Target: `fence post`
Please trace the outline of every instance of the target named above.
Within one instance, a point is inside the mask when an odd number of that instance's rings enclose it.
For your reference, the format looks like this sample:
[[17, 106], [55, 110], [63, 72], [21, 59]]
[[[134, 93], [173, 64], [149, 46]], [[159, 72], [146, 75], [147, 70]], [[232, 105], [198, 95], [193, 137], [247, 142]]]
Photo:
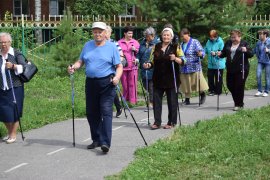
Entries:
[[123, 38], [121, 36], [122, 33], [121, 30], [122, 30], [121, 25], [122, 21], [121, 23], [121, 15], [117, 16], [119, 17], [119, 39]]
[[24, 32], [24, 14], [20, 15], [22, 16], [22, 52], [25, 56], [25, 45]]

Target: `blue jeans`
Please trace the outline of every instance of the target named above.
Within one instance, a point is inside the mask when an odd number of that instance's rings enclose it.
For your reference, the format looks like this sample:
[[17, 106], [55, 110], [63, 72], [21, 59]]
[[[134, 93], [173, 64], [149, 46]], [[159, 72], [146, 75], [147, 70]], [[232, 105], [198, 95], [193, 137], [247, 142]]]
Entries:
[[257, 82], [258, 90], [259, 92], [263, 92], [262, 87], [262, 82], [261, 78], [263, 70], [264, 68], [265, 70], [265, 87], [264, 92], [268, 93], [269, 92], [270, 82], [270, 64], [258, 63], [257, 68]]

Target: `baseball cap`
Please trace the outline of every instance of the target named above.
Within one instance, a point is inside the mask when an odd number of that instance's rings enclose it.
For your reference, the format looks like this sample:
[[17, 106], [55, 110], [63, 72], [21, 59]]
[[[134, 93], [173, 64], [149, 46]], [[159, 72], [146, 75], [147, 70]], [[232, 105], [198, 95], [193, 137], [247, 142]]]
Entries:
[[94, 22], [92, 25], [92, 29], [97, 28], [105, 30], [107, 26], [104, 22]]

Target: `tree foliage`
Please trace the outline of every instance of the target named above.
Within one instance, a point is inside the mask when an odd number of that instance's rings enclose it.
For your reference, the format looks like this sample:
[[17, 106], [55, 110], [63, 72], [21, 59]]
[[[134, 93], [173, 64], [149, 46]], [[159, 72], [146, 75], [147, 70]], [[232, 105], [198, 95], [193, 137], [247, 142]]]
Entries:
[[55, 31], [55, 36], [59, 37], [60, 35], [61, 39], [57, 44], [56, 44], [52, 51], [52, 55], [54, 60], [56, 61], [55, 64], [59, 69], [59, 75], [63, 75], [66, 74], [66, 69], [68, 65], [78, 59], [80, 52], [81, 51], [84, 44], [88, 39], [89, 36], [81, 29], [74, 30], [72, 26], [72, 22], [73, 22], [71, 14], [71, 11], [68, 9], [65, 13], [65, 15], [62, 21], [61, 20], [61, 25], [58, 27], [56, 33]]
[[269, 0], [261, 0], [258, 2], [258, 6], [256, 7], [257, 11], [257, 14], [260, 15], [266, 15], [268, 16], [270, 12], [270, 5]]
[[235, 27], [236, 23], [244, 18], [246, 14], [250, 14], [253, 12], [253, 8], [248, 6], [244, 3], [238, 0], [180, 0], [169, 0], [165, 1], [161, 0], [149, 0], [147, 1], [135, 0], [137, 5], [145, 16], [158, 19], [164, 21], [164, 23], [171, 22], [174, 26], [174, 30], [177, 31], [185, 27], [190, 28], [193, 35], [200, 36], [207, 34], [210, 29], [214, 28], [219, 30], [223, 30], [229, 27], [231, 28]]
[[80, 14], [81, 15], [88, 15], [92, 16], [103, 15], [118, 15], [123, 13], [124, 12], [124, 8], [123, 8], [126, 4], [130, 4], [130, 1], [126, 0], [101, 0], [103, 1], [97, 0], [90, 0], [92, 1], [86, 0], [76, 0], [74, 7], [74, 10], [75, 12]]

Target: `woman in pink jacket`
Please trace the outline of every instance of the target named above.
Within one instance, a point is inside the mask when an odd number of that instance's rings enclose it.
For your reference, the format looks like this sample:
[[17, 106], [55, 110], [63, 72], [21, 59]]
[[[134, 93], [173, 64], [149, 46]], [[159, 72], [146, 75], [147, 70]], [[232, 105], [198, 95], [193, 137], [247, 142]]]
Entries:
[[123, 89], [123, 95], [126, 100], [133, 104], [137, 103], [137, 89], [138, 69], [138, 63], [136, 60], [136, 54], [138, 53], [139, 47], [139, 42], [134, 39], [133, 38], [133, 28], [129, 26], [128, 26], [124, 28], [124, 37], [118, 41], [119, 46], [121, 47], [125, 57], [126, 57], [128, 64], [128, 66], [123, 68], [123, 74], [121, 78], [121, 81]]

